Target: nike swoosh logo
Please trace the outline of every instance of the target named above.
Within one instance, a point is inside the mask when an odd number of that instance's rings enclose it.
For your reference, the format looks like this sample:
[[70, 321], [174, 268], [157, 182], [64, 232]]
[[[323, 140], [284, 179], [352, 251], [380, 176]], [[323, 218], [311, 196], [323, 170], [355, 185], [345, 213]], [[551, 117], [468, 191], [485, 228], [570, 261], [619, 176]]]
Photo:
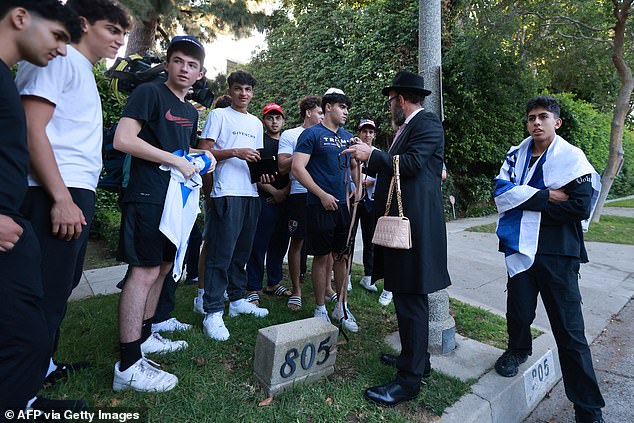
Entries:
[[187, 127], [193, 127], [193, 122], [186, 118], [175, 116], [171, 113], [171, 109], [167, 109], [169, 110], [165, 113], [165, 118], [166, 120], [174, 122], [182, 126]]

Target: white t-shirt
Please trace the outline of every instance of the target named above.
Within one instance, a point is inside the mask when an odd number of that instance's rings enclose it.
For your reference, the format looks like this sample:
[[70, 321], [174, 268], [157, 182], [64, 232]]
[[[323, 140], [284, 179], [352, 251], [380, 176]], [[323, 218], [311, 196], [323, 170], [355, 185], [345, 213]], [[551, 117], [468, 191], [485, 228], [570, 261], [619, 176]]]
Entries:
[[[231, 107], [214, 109], [210, 112], [203, 128], [201, 138], [216, 140], [213, 150], [221, 150], [235, 148], [247, 148], [258, 149], [263, 148], [263, 126], [259, 119], [248, 113], [242, 113], [235, 110]], [[214, 172], [214, 182], [211, 194], [212, 198], [227, 196], [237, 196], [258, 197], [256, 184], [251, 182], [249, 169], [246, 161], [235, 157], [219, 161]]]
[[[289, 154], [292, 156], [294, 153], [298, 138], [304, 130], [305, 128], [301, 126], [283, 131], [280, 137], [279, 143], [278, 154]], [[306, 193], [307, 189], [297, 180], [291, 171], [289, 175], [291, 182], [290, 194]]]
[[[46, 99], [55, 105], [54, 113], [46, 127], [46, 133], [50, 141], [61, 176], [67, 187], [87, 189], [95, 191], [102, 168], [102, 113], [101, 102], [92, 69], [92, 63], [83, 55], [69, 44], [66, 57], [58, 56], [45, 67], [39, 67], [26, 62], [20, 62], [16, 79], [16, 84], [21, 95], [31, 95]], [[33, 174], [28, 174], [29, 186], [37, 186], [41, 183], [36, 180]]]

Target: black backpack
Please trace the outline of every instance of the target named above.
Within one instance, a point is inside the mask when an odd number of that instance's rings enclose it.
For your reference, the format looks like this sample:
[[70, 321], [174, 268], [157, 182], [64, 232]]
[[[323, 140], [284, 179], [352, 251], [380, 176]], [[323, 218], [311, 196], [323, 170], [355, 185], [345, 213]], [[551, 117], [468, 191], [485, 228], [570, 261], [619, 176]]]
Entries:
[[121, 189], [126, 187], [129, 174], [131, 157], [127, 154], [115, 149], [113, 143], [117, 125], [116, 123], [104, 129], [102, 151], [103, 167], [98, 184], [98, 187], [112, 192], [119, 193]]

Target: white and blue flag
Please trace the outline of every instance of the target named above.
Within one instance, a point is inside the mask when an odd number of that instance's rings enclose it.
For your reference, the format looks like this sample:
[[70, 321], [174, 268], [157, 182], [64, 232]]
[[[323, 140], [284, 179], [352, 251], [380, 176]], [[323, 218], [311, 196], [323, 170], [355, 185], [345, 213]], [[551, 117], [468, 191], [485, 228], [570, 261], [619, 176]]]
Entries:
[[[494, 198], [498, 212], [497, 235], [505, 254], [505, 259], [508, 273], [511, 277], [532, 267], [537, 249], [542, 212], [517, 209], [517, 207], [529, 199], [540, 190], [561, 188], [577, 178], [590, 174], [593, 191], [590, 218], [594, 212], [601, 186], [600, 178], [582, 151], [557, 135], [546, 151], [529, 167], [533, 144], [532, 137], [527, 138], [518, 146], [514, 146], [507, 152], [505, 161], [495, 181]], [[588, 230], [589, 219], [582, 222], [583, 229]]]
[[159, 227], [160, 230], [177, 248], [172, 274], [175, 282], [180, 280], [185, 255], [189, 241], [189, 237], [197, 216], [200, 212], [199, 203], [200, 188], [202, 187], [202, 180], [201, 175], [213, 170], [213, 162], [204, 154], [195, 154], [189, 155], [183, 150], [177, 150], [174, 154], [185, 158], [197, 167], [198, 171], [189, 179], [185, 178], [179, 170], [171, 166], [161, 165], [160, 169], [172, 172], [165, 200], [164, 207]]

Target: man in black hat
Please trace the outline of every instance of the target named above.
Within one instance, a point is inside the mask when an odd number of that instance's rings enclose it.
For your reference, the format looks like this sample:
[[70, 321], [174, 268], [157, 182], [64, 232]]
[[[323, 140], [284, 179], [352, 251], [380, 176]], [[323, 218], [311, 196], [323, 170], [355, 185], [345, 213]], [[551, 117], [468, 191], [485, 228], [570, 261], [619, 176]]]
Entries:
[[[391, 84], [381, 92], [388, 97], [386, 104], [398, 129], [394, 141], [387, 152], [379, 151], [361, 143], [352, 146], [344, 152], [359, 160], [368, 162], [368, 170], [378, 174], [375, 192], [375, 216], [382, 216], [385, 210], [389, 187], [393, 172], [393, 158], [398, 154], [401, 185], [403, 210], [411, 225], [412, 249], [401, 250], [375, 246], [374, 257], [373, 280], [384, 279], [386, 289], [392, 291], [398, 321], [402, 350], [400, 357], [384, 353], [381, 357], [383, 363], [397, 366], [397, 377], [387, 384], [371, 387], [365, 391], [365, 397], [370, 401], [386, 406], [393, 406], [416, 397], [420, 390], [421, 378], [429, 376], [431, 368], [428, 347], [428, 294], [447, 287], [450, 283], [447, 267], [446, 236], [441, 193], [441, 175], [444, 152], [444, 133], [438, 117], [422, 108], [421, 101], [431, 92], [424, 88], [424, 82], [422, 76], [406, 71], [399, 71]], [[397, 202], [392, 200], [390, 215], [396, 215], [398, 211]]]

